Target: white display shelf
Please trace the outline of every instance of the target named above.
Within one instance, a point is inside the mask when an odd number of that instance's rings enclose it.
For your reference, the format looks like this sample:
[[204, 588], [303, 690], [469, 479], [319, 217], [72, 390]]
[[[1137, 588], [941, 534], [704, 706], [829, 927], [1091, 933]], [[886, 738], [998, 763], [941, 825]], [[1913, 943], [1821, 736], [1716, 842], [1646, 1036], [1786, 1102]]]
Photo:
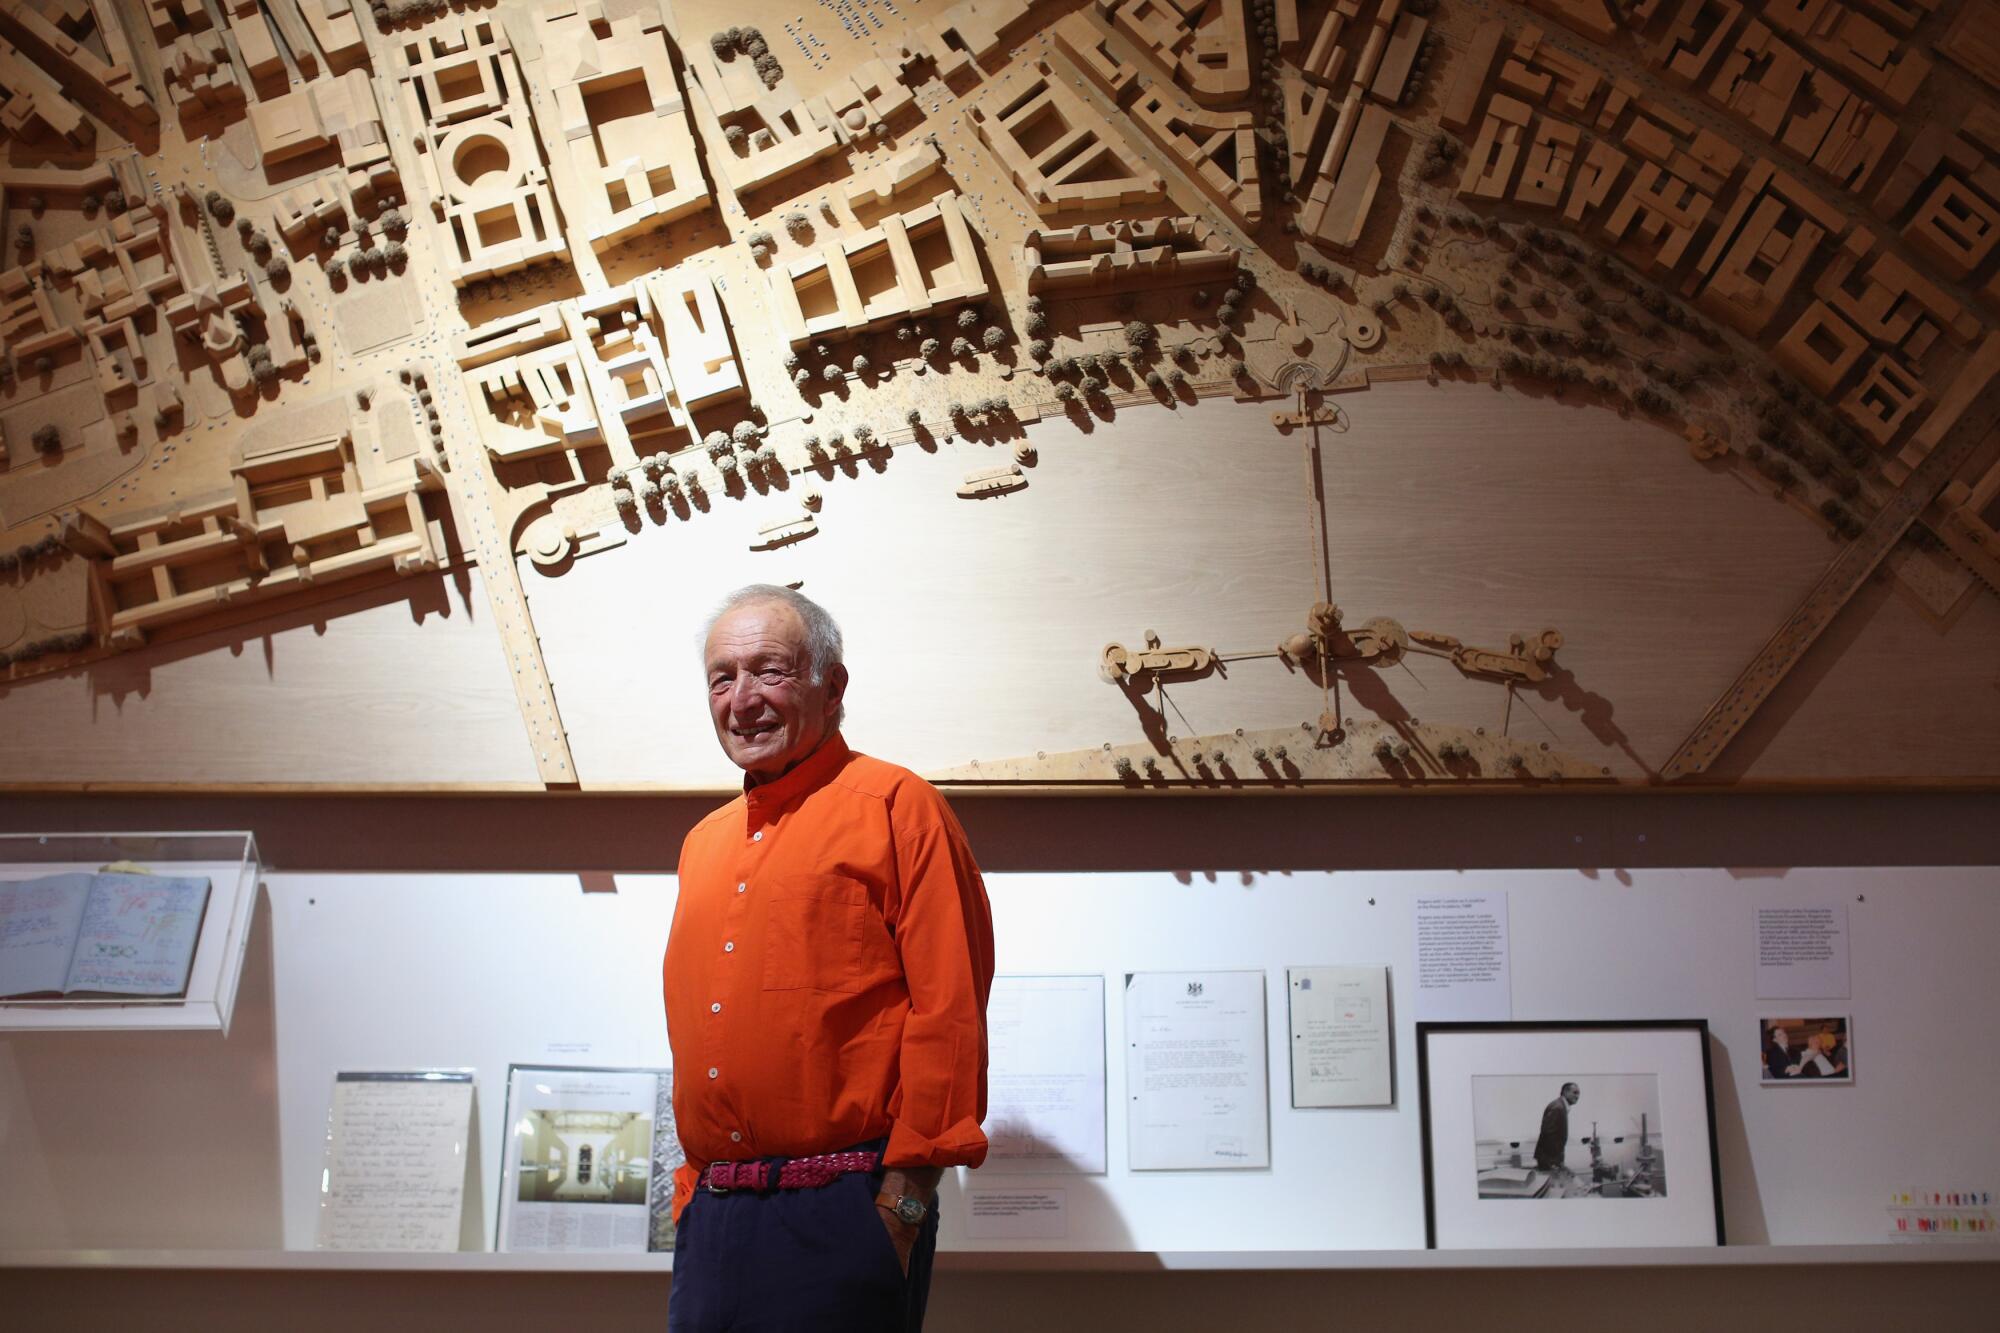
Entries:
[[[2000, 1264], [2000, 1242], [1956, 1242], [1831, 1245], [1433, 1251], [1429, 1250], [1108, 1252], [1077, 1251], [1011, 1252], [939, 1251], [936, 1267], [945, 1272], [1073, 1271], [1078, 1272], [1251, 1271], [1432, 1271], [1501, 1269], [1702, 1268], [1781, 1267], [1835, 1264], [1973, 1263]], [[641, 1255], [351, 1252], [260, 1250], [0, 1250], [0, 1269], [509, 1273], [540, 1272], [671, 1272], [672, 1254]]]
[[156, 998], [0, 1000], [0, 1031], [55, 1029], [106, 1030], [215, 1030], [227, 1035], [236, 998], [261, 871], [254, 835], [246, 831], [213, 832], [0, 834], [0, 880], [97, 870], [113, 862], [130, 860], [154, 874], [208, 879], [211, 890], [184, 997]]

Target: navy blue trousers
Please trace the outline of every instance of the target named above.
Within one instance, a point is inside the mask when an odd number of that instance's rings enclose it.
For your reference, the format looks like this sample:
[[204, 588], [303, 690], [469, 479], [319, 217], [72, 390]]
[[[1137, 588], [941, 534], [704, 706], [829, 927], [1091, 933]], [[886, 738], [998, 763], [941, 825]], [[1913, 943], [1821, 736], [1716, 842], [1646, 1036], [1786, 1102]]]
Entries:
[[821, 1188], [754, 1193], [739, 1191], [718, 1195], [699, 1190], [682, 1214], [676, 1236], [668, 1318], [669, 1333], [920, 1333], [936, 1243], [937, 1215], [934, 1209], [924, 1222], [905, 1277], [875, 1199], [881, 1185], [881, 1174], [850, 1173]]

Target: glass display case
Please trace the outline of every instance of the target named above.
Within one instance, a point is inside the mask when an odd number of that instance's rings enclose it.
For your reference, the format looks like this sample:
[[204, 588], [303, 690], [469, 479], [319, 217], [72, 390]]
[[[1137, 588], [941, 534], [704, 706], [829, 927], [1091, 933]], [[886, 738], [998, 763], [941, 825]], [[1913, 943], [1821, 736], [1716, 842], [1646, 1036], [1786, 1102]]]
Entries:
[[149, 875], [208, 881], [209, 892], [202, 912], [185, 991], [171, 996], [100, 995], [0, 1000], [0, 1031], [50, 1028], [228, 1030], [235, 1003], [262, 868], [254, 835], [243, 831], [129, 833], [29, 833], [0, 835], [0, 881], [35, 879], [72, 872], [95, 873], [110, 867], [135, 868]]

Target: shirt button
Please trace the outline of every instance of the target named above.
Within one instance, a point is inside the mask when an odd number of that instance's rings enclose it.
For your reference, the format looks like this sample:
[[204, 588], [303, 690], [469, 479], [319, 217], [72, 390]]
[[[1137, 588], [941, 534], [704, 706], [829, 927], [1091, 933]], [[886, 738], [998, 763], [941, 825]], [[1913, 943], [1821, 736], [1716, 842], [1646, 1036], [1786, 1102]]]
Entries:
[[737, 892], [740, 894], [746, 892], [747, 888], [747, 883], [740, 881], [737, 887]]
[[734, 946], [733, 941], [725, 942], [724, 948], [725, 952], [733, 952]]
[[731, 1131], [730, 1137], [732, 1142], [739, 1143], [742, 1141], [742, 1135], [740, 1131]]
[[711, 1004], [711, 1013], [719, 1013], [722, 1008], [720, 1002], [715, 1002]]
[[715, 1067], [710, 1067], [708, 1071], [708, 1077], [713, 1080], [719, 1076], [719, 1070]]
[[762, 830], [753, 833], [753, 841], [760, 842], [764, 836]]

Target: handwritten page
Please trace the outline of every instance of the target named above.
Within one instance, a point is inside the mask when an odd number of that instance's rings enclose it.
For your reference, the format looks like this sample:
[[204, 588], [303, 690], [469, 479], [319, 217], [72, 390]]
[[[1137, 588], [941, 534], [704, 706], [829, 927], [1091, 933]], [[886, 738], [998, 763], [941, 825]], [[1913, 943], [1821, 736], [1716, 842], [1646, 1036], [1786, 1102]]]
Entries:
[[1326, 966], [1289, 968], [1290, 1023], [1292, 1031], [1292, 1103], [1295, 1108], [1386, 1106], [1392, 1102], [1387, 968]]
[[65, 991], [172, 996], [185, 993], [210, 889], [209, 880], [117, 873], [94, 875], [78, 934]]
[[1125, 996], [1129, 1161], [1132, 1170], [1267, 1168], [1270, 1163], [1265, 978], [1263, 971], [1127, 973]]
[[64, 988], [92, 876], [82, 872], [0, 883], [0, 997], [60, 993]]
[[474, 1083], [471, 1071], [342, 1072], [335, 1079], [316, 1248], [328, 1250], [453, 1251], [459, 1248]]
[[987, 1136], [990, 1145], [982, 1173], [1067, 1172], [1102, 1174], [1106, 1166], [1104, 978], [1100, 976], [995, 977], [988, 1007], [989, 1051]]

